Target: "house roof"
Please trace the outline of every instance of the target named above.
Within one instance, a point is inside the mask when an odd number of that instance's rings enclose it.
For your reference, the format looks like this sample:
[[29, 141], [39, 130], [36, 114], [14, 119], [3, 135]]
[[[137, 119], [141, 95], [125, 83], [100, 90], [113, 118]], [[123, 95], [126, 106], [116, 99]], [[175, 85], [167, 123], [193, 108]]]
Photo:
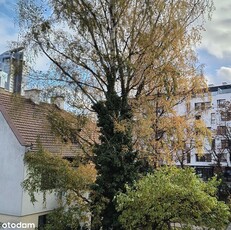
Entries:
[[52, 121], [51, 113], [54, 112], [61, 116], [65, 115], [66, 116], [70, 114], [60, 109], [55, 105], [44, 103], [36, 104], [31, 100], [25, 98], [21, 96], [12, 94], [3, 90], [0, 90], [0, 111], [3, 115], [8, 124], [21, 144], [25, 146], [31, 147], [31, 151], [36, 151], [38, 148], [38, 142], [42, 144], [43, 148], [53, 153], [61, 154], [67, 156], [73, 155], [81, 151], [77, 143], [76, 144], [66, 143], [53, 131], [50, 120], [48, 119], [48, 115]]
[[3, 116], [13, 132], [18, 140], [20, 144], [25, 146], [26, 144], [23, 138], [20, 133], [19, 133], [17, 129], [9, 117], [4, 107], [4, 105], [3, 107], [0, 103], [0, 114], [1, 112]]

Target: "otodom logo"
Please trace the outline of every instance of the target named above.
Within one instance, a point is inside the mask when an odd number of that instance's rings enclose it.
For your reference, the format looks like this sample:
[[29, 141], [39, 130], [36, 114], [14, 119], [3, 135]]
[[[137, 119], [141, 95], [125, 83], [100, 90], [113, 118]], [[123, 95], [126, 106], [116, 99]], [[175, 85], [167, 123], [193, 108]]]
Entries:
[[0, 228], [3, 229], [35, 229], [35, 224], [33, 223], [25, 223], [21, 222], [17, 223], [12, 223], [8, 222], [2, 223], [0, 221]]

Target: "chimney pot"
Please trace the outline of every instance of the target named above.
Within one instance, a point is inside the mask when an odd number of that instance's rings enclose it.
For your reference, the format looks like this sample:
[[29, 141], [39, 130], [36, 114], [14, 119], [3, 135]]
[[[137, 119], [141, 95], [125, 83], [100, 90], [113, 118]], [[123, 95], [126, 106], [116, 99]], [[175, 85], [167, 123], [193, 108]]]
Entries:
[[51, 99], [51, 103], [54, 104], [61, 109], [64, 109], [64, 104], [65, 100], [64, 96], [60, 95], [55, 95], [57, 96], [52, 96]]
[[25, 98], [30, 99], [36, 104], [39, 104], [40, 102], [40, 98], [41, 90], [37, 89], [30, 89], [28, 90], [24, 90], [25, 96]]

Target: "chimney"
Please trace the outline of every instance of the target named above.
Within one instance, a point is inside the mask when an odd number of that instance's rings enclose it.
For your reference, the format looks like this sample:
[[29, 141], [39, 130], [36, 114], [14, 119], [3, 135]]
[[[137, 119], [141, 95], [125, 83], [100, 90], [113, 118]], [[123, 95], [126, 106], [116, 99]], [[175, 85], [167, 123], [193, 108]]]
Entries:
[[52, 96], [51, 99], [51, 103], [54, 104], [61, 109], [64, 109], [64, 104], [65, 100], [64, 96], [58, 95], [54, 96]]
[[2, 93], [6, 92], [5, 88], [4, 88], [0, 86], [0, 93]]
[[39, 104], [40, 102], [40, 96], [41, 90], [37, 89], [30, 89], [28, 90], [24, 90], [25, 96], [25, 98], [30, 99], [36, 104]]

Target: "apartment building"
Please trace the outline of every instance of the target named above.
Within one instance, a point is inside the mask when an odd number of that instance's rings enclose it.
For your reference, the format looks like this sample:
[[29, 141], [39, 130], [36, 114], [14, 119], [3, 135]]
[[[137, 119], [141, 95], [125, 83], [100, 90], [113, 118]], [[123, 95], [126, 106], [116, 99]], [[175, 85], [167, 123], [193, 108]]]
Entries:
[[204, 146], [204, 152], [203, 156], [198, 155], [196, 149], [190, 152], [190, 154], [185, 161], [185, 165], [191, 166], [195, 168], [197, 173], [203, 178], [207, 179], [216, 173], [218, 166], [222, 170], [227, 181], [231, 183], [231, 155], [230, 157], [231, 149], [231, 104], [231, 84], [226, 84], [228, 83], [224, 82], [219, 86], [209, 85], [208, 90], [209, 92], [202, 96], [198, 95], [193, 97], [191, 101], [186, 105], [188, 106], [182, 104], [178, 106], [178, 112], [183, 115], [189, 113], [194, 116], [195, 119], [202, 119], [205, 123], [208, 129], [210, 129], [212, 134], [211, 140], [206, 142]]
[[12, 93], [22, 93], [23, 87], [22, 89], [23, 71], [23, 63], [24, 65], [23, 56], [23, 47], [19, 47], [5, 52], [1, 54], [0, 55], [0, 87], [3, 88]]

